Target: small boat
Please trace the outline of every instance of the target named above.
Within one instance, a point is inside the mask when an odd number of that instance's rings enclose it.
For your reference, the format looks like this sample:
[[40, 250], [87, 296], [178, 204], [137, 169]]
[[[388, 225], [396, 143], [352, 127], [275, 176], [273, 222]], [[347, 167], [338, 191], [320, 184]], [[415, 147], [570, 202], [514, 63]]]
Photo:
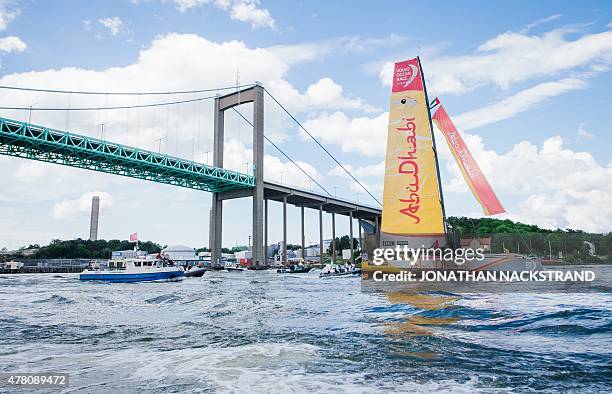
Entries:
[[145, 259], [124, 259], [126, 260], [109, 261], [109, 267], [106, 269], [92, 269], [83, 271], [78, 278], [82, 281], [98, 281], [118, 283], [127, 283], [153, 281], [167, 281], [180, 280], [186, 274], [182, 267], [177, 266], [172, 262], [166, 259], [147, 260]]
[[325, 277], [347, 276], [352, 275], [361, 275], [361, 268], [347, 268], [334, 266], [332, 267], [327, 266], [320, 272], [319, 276], [320, 278]]
[[185, 277], [201, 277], [210, 269], [205, 267], [197, 267], [195, 266], [185, 271]]
[[224, 269], [229, 272], [242, 272], [246, 270], [244, 268], [234, 264], [228, 262], [228, 263], [225, 264]]
[[277, 269], [277, 273], [308, 273], [311, 269], [311, 267], [301, 266], [294, 266], [290, 268], [283, 268]]

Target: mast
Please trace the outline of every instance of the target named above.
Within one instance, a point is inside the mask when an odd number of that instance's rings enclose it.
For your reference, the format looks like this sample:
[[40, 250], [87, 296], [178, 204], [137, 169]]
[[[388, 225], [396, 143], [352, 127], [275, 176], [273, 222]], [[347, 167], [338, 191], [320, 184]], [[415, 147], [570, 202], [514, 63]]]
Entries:
[[441, 179], [438, 159], [434, 133], [431, 113], [425, 80], [421, 62], [419, 56], [417, 56], [417, 60], [419, 65], [419, 72], [420, 72], [423, 84], [423, 89], [427, 108], [431, 134], [433, 151], [434, 155], [438, 182], [439, 192], [439, 199], [441, 204], [442, 214], [444, 226], [445, 235], [448, 243], [448, 237], [447, 224], [445, 212], [445, 207], [443, 195]]

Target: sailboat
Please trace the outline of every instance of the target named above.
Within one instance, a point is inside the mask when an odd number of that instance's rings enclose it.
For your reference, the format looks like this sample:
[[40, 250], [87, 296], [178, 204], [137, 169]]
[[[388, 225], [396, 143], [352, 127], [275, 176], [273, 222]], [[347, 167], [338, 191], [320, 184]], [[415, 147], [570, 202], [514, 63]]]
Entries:
[[[433, 121], [443, 134], [470, 188], [487, 216], [506, 212], [501, 204], [438, 98], [430, 104], [419, 57], [395, 63], [390, 104], [383, 198], [382, 223], [364, 224], [367, 257], [372, 257], [375, 248], [390, 249], [403, 248], [460, 249], [458, 235], [447, 225], [437, 152], [433, 128]], [[541, 261], [516, 254], [500, 254], [487, 254], [481, 259], [475, 259], [458, 264], [452, 261], [430, 259], [388, 260], [375, 266], [370, 258], [362, 263], [362, 277], [368, 279], [376, 271], [391, 272], [439, 269], [524, 271], [541, 269]], [[431, 109], [437, 107], [436, 113], [432, 116]]]

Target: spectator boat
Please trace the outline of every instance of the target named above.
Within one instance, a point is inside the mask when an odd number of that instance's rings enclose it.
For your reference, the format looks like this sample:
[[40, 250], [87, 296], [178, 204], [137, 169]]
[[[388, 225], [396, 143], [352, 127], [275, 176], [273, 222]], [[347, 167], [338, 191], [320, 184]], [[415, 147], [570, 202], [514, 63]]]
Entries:
[[165, 259], [127, 259], [123, 260], [109, 261], [109, 267], [105, 269], [92, 269], [83, 271], [78, 278], [82, 281], [98, 281], [118, 283], [146, 282], [151, 281], [171, 281], [180, 280], [185, 274], [183, 268], [175, 265], [172, 261]]

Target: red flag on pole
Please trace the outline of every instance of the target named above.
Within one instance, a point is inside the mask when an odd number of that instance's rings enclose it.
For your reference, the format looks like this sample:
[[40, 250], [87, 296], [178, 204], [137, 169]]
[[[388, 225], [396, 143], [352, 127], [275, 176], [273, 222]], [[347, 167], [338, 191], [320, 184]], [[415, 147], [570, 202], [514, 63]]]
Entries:
[[131, 234], [130, 235], [130, 239], [129, 237], [130, 242], [137, 242], [138, 240], [138, 236], [136, 231], [135, 233]]

